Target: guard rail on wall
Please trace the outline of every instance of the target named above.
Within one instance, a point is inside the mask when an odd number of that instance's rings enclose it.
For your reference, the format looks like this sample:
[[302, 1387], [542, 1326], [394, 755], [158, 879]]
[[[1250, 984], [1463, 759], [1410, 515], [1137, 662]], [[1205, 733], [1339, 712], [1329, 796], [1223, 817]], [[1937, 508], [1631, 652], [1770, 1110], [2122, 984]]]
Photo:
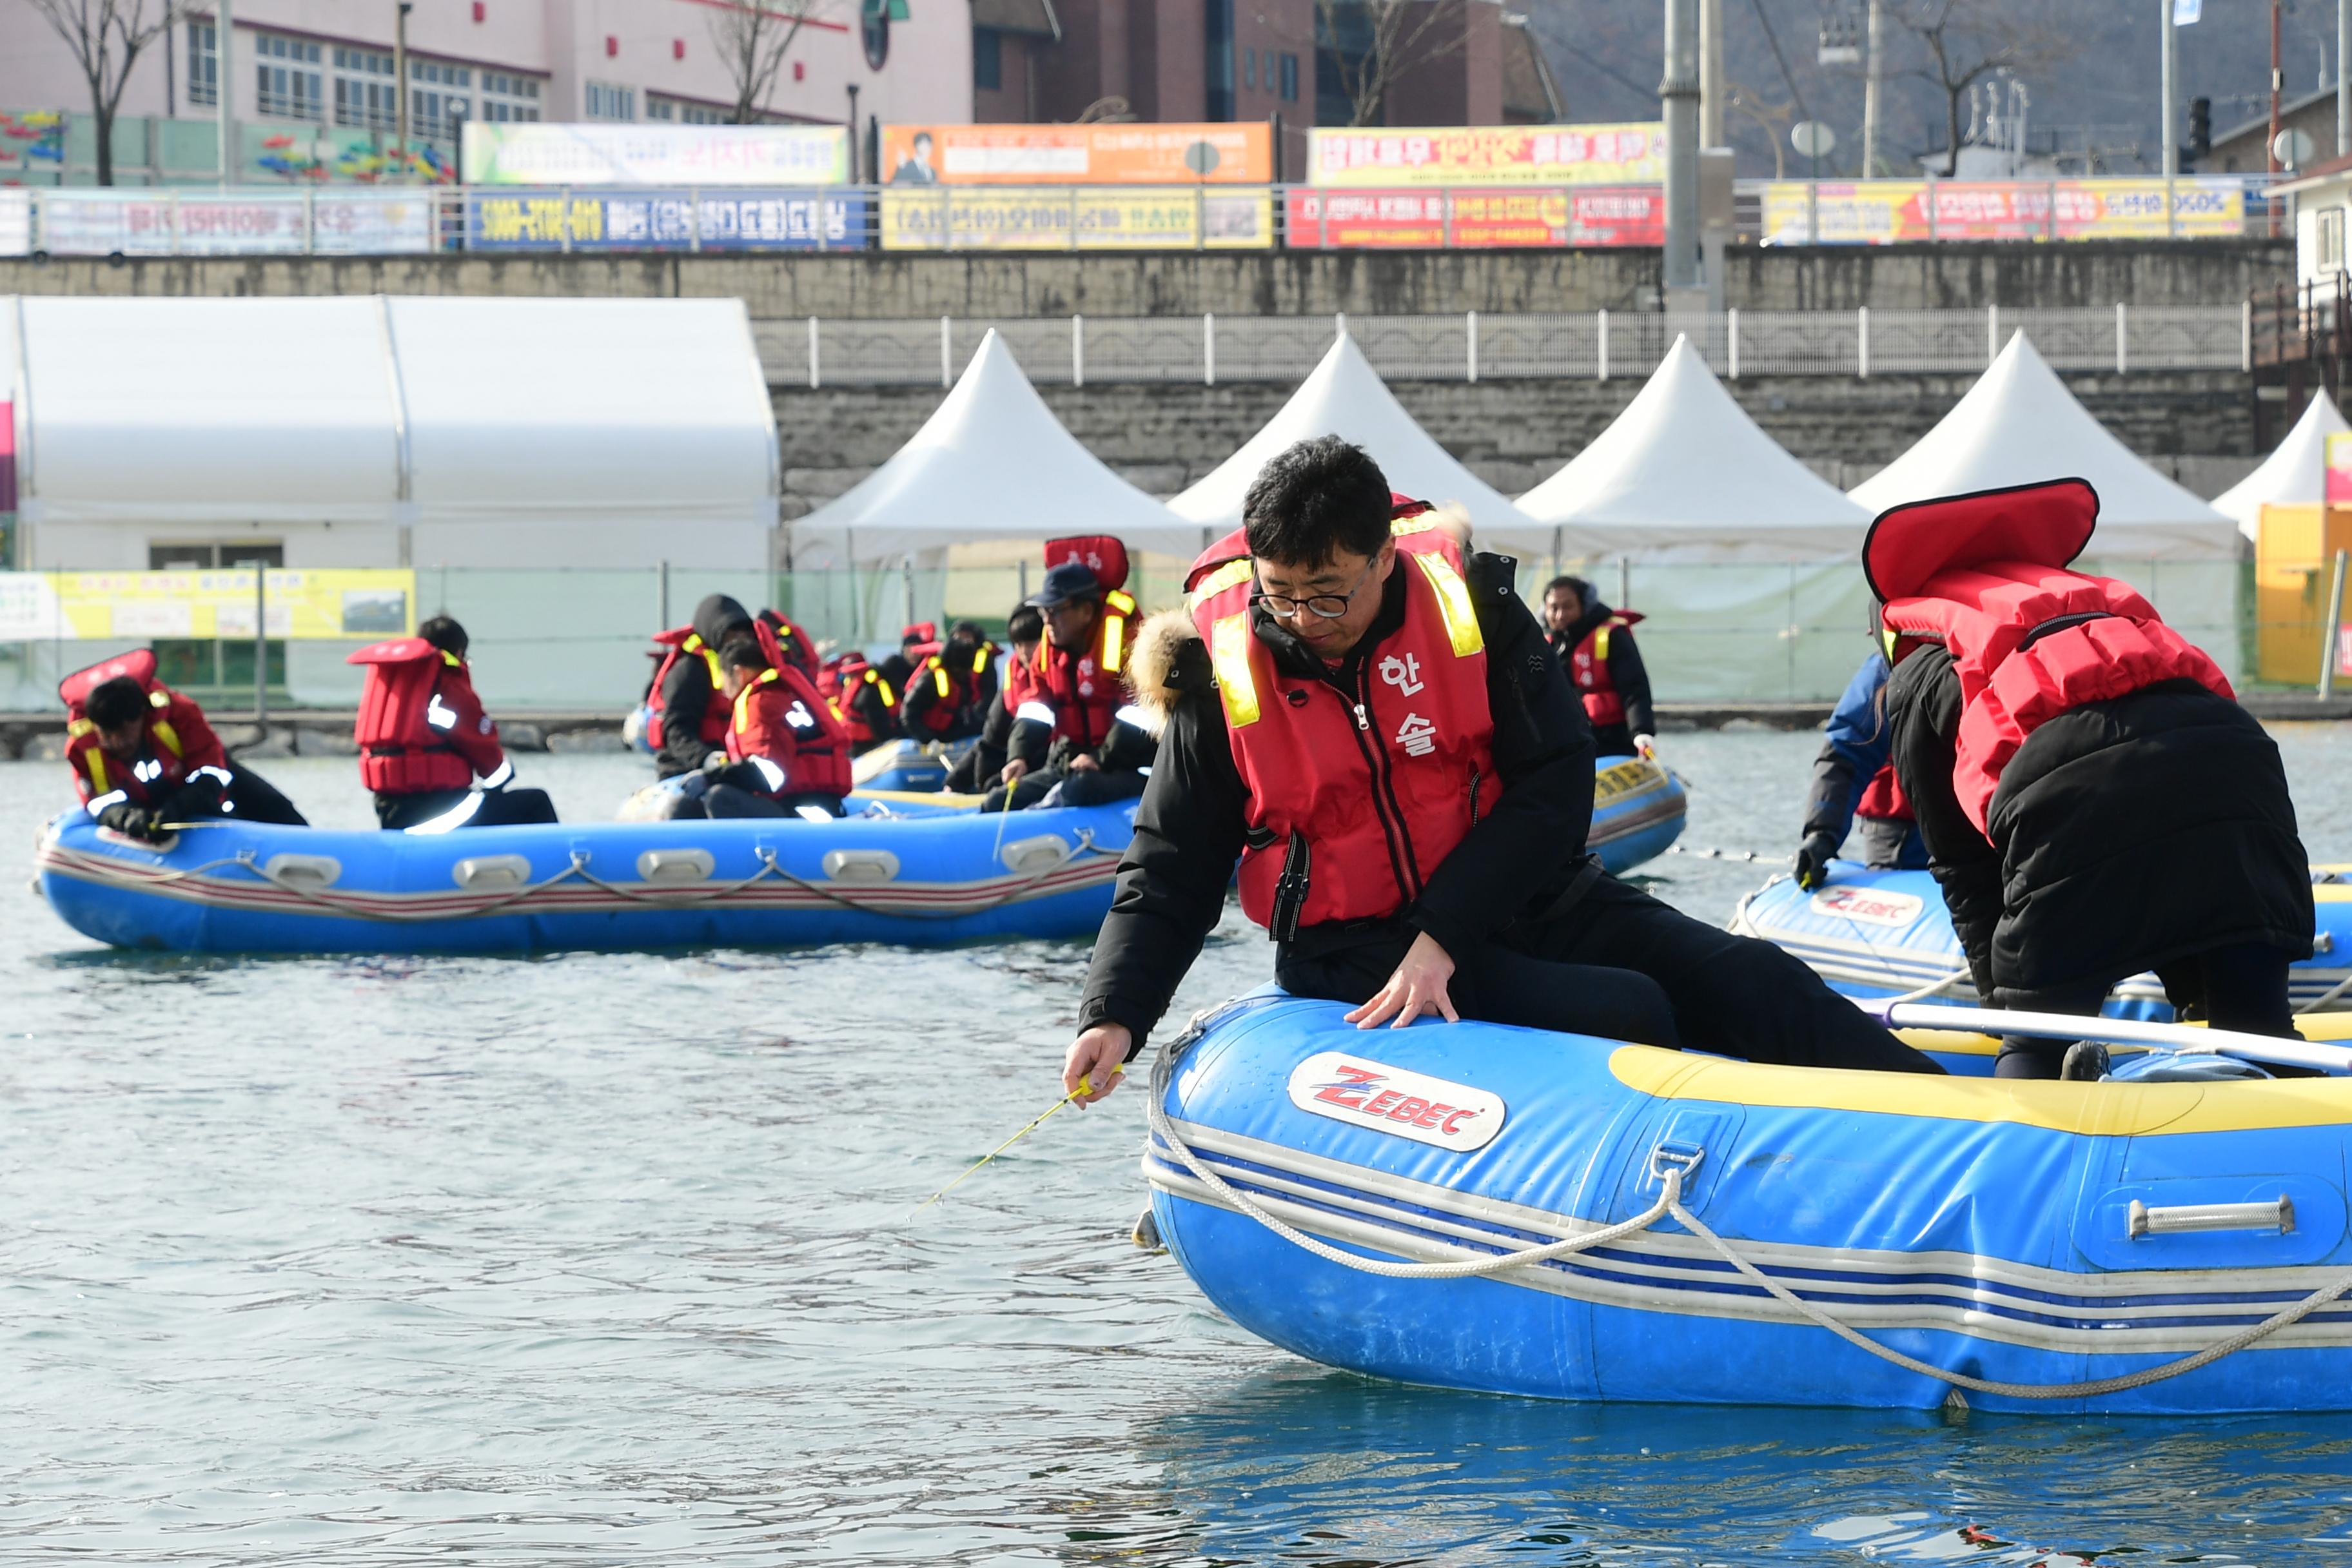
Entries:
[[[1297, 186], [838, 186], [820, 188], [660, 188], [373, 187], [324, 184], [303, 188], [71, 187], [0, 189], [0, 255], [131, 257], [549, 252], [1055, 251], [1655, 247], [1664, 237], [1664, 193], [1658, 185], [1344, 188]], [[1742, 182], [1734, 192], [1735, 240], [1766, 245], [2226, 237], [2271, 231], [2274, 217], [2259, 176], [2128, 180]]]
[[950, 384], [989, 330], [999, 331], [1031, 380], [1042, 384], [1297, 382], [1311, 371], [1340, 331], [1351, 335], [1377, 371], [1389, 379], [1460, 381], [1530, 378], [1645, 378], [1680, 334], [1686, 333], [1722, 376], [1976, 373], [1985, 369], [2014, 331], [2022, 331], [2054, 368], [2082, 372], [2251, 369], [2250, 305], [2108, 308], [1944, 310], [1743, 310], [1692, 315], [1606, 310], [1579, 313], [1300, 317], [1082, 317], [1045, 319], [761, 320], [752, 323], [762, 363], [772, 386]]

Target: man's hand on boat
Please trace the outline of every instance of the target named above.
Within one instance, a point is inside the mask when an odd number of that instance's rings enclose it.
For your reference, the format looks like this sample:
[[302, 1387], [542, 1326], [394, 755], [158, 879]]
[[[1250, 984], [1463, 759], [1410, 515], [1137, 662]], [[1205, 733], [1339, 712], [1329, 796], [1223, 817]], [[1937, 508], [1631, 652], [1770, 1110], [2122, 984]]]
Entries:
[[1419, 934], [1382, 989], [1364, 1004], [1345, 1015], [1346, 1020], [1368, 1030], [1387, 1023], [1392, 1027], [1404, 1027], [1427, 1012], [1457, 1023], [1460, 1018], [1449, 996], [1448, 984], [1456, 966], [1441, 944], [1426, 932]]

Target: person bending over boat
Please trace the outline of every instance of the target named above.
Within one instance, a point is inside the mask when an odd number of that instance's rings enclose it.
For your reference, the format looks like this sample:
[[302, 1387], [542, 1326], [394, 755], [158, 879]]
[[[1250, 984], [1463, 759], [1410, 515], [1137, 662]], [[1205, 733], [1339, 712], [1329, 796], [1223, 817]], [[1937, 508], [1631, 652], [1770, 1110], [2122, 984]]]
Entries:
[[1654, 754], [1655, 719], [1649, 679], [1631, 627], [1643, 618], [1639, 613], [1613, 609], [1601, 601], [1591, 584], [1581, 578], [1560, 575], [1546, 587], [1542, 607], [1549, 643], [1582, 700], [1601, 757]]
[[[2127, 584], [2065, 570], [2091, 539], [2099, 502], [2090, 484], [2073, 479], [1896, 507], [1877, 518], [1864, 543], [1864, 561], [1894, 670], [1885, 693], [1896, 773], [1913, 809], [1979, 994], [1992, 1006], [2095, 1015], [2115, 983], [2153, 968], [2176, 1005], [2200, 1013], [2213, 1026], [2292, 1037], [2287, 964], [2311, 952], [2315, 914], [2306, 860], [2278, 751], [2210, 658], [2169, 627]], [[2103, 1047], [2011, 1037], [1996, 1061], [1999, 1077], [2100, 1077]]]
[[1605, 874], [1584, 847], [1593, 802], [1593, 742], [1585, 714], [1514, 586], [1515, 562], [1466, 552], [1423, 503], [1395, 498], [1370, 456], [1334, 436], [1296, 444], [1266, 465], [1245, 496], [1244, 527], [1210, 548], [1191, 571], [1189, 608], [1155, 616], [1138, 652], [1138, 695], [1162, 708], [1167, 721], [1090, 969], [1064, 1082], [1092, 1078], [1087, 1103], [1110, 1091], [1113, 1068], [1138, 1051], [1220, 916], [1236, 858], [1244, 911], [1276, 941], [1276, 978], [1292, 994], [1350, 1003], [1359, 1026], [1402, 1026], [1428, 1014], [1700, 1047], [1769, 1062], [1937, 1072], [1781, 949], [1696, 921]]
[[1838, 855], [1852, 829], [1859, 824], [1864, 864], [1873, 870], [1927, 868], [1927, 854], [1892, 765], [1893, 735], [1883, 696], [1892, 669], [1884, 653], [1874, 650], [1857, 671], [1832, 714], [1813, 770], [1795, 865], [1795, 880], [1808, 892], [1822, 886], [1830, 861]]
[[719, 652], [724, 688], [732, 706], [723, 750], [685, 782], [687, 796], [677, 816], [724, 818], [843, 815], [843, 800], [852, 788], [851, 751], [845, 727], [804, 674], [782, 652], [772, 631], [762, 625], [730, 637]]
[[1013, 711], [1007, 761], [981, 810], [1024, 809], [1052, 798], [1062, 805], [1094, 805], [1132, 798], [1144, 789], [1140, 768], [1150, 765], [1155, 744], [1140, 714], [1127, 711], [1125, 671], [1134, 633], [1136, 602], [1122, 590], [1106, 587], [1088, 563], [1071, 559], [1049, 569], [1040, 592], [1027, 601], [1044, 615], [1045, 638], [1008, 680], [1006, 700]]
[[[944, 784], [947, 791], [961, 793], [984, 793], [990, 782], [998, 779], [1008, 758], [1008, 747], [1013, 720], [1006, 700], [1010, 680], [1001, 680], [989, 705], [975, 745], [952, 766]], [[1008, 674], [1033, 662], [1045, 632], [1042, 613], [1025, 603], [1015, 607], [1007, 620], [1007, 634], [1012, 652], [1003, 668]]]
[[712, 755], [724, 755], [725, 736], [731, 711], [719, 658], [719, 647], [732, 636], [751, 633], [753, 618], [740, 603], [725, 594], [710, 594], [698, 603], [689, 625], [658, 633], [654, 640], [666, 649], [648, 698], [647, 740], [656, 752], [657, 777], [664, 779], [698, 772]]
[[214, 817], [304, 826], [307, 821], [284, 795], [251, 769], [232, 763], [197, 703], [156, 679], [153, 651], [143, 648], [68, 677], [58, 689], [68, 712], [67, 757], [83, 808], [103, 826], [131, 837], [161, 840], [178, 824]]
[[900, 704], [900, 721], [906, 735], [919, 742], [954, 741], [980, 736], [1000, 689], [997, 650], [977, 624], [968, 620], [956, 623], [945, 643], [925, 658], [910, 677]]
[[463, 626], [445, 615], [420, 624], [416, 636], [379, 643], [347, 656], [366, 670], [354, 735], [363, 784], [373, 793], [378, 821], [383, 829], [436, 832], [459, 827], [556, 822], [554, 806], [544, 790], [509, 788], [514, 771], [473, 688], [466, 658], [470, 642]]

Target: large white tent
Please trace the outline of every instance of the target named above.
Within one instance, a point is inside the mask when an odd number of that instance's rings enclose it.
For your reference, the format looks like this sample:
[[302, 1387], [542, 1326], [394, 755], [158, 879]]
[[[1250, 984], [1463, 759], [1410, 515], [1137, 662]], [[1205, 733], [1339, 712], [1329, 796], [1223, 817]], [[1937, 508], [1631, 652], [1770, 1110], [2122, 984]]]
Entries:
[[[1457, 502], [1468, 511], [1478, 543], [1544, 552], [1553, 548], [1553, 528], [1538, 524], [1460, 463], [1412, 419], [1348, 335], [1343, 333], [1285, 405], [1239, 450], [1168, 504], [1172, 512], [1222, 534], [1239, 525], [1245, 492], [1269, 458], [1299, 440], [1336, 434], [1365, 448], [1380, 466], [1394, 489], [1434, 503]], [[1571, 551], [1591, 547], [1571, 536], [1567, 542]]]
[[1678, 337], [1656, 373], [1612, 425], [1553, 476], [1517, 500], [1518, 508], [1541, 524], [1553, 524], [1600, 551], [1635, 562], [1855, 562], [1871, 515], [1790, 455], [1751, 421], [1685, 337]]
[[1901, 503], [2069, 477], [2087, 479], [2101, 499], [2100, 522], [2087, 554], [2093, 558], [2168, 561], [2234, 560], [2240, 542], [2234, 522], [2142, 461], [2080, 405], [2021, 331], [1958, 404], [1906, 453], [1849, 493], [1874, 514]]
[[2262, 508], [2267, 504], [2315, 505], [2321, 499], [2324, 486], [2325, 446], [2327, 435], [2352, 430], [2329, 396], [2323, 394], [2313, 398], [2301, 417], [2271, 456], [2242, 480], [2212, 501], [2213, 508], [2234, 521], [2243, 537], [2252, 541], [2257, 536]]
[[1118, 478], [1070, 435], [1039, 397], [997, 332], [991, 329], [951, 392], [919, 430], [879, 468], [835, 500], [790, 525], [795, 567], [888, 562], [963, 542], [1109, 532], [1135, 549], [1191, 555], [1203, 543], [1202, 527], [1181, 520], [1157, 500]]
[[414, 298], [159, 299], [0, 298], [5, 376], [16, 423], [19, 503], [30, 566], [143, 570], [156, 543], [265, 536], [282, 544], [289, 567], [415, 564], [488, 568], [680, 565], [764, 570], [781, 479], [772, 415], [747, 315], [740, 301]]

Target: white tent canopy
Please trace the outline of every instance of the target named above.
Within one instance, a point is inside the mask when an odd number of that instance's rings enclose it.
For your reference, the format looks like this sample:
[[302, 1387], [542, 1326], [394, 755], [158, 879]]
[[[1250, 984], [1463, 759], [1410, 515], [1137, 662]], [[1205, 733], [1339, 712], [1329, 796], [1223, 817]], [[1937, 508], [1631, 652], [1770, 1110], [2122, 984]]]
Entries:
[[327, 548], [349, 564], [358, 545], [391, 564], [393, 529], [413, 529], [415, 560], [467, 565], [630, 565], [661, 561], [764, 567], [781, 479], [773, 414], [741, 301], [400, 298], [137, 299], [26, 297], [0, 301], [20, 342], [5, 372], [17, 406], [20, 509], [43, 563], [86, 564], [112, 552], [128, 563], [164, 531], [267, 529], [302, 538], [324, 526], [342, 532], [289, 554], [289, 566]]
[[2243, 479], [2212, 501], [2213, 508], [2236, 521], [2241, 533], [2249, 540], [2256, 539], [2262, 508], [2266, 504], [2315, 505], [2323, 498], [2326, 437], [2352, 429], [2325, 392], [2312, 399], [2302, 416], [2270, 457]]
[[1538, 523], [1555, 524], [1600, 551], [1643, 562], [1856, 560], [1871, 515], [1790, 455], [1751, 421], [1685, 337], [1678, 337], [1658, 370], [1612, 425], [1559, 470], [1517, 501]]
[[1373, 458], [1395, 490], [1436, 503], [1457, 502], [1467, 510], [1480, 545], [1503, 544], [1524, 550], [1550, 550], [1554, 531], [1538, 523], [1464, 467], [1410, 417], [1349, 337], [1343, 333], [1286, 404], [1238, 451], [1169, 503], [1171, 511], [1221, 533], [1240, 525], [1244, 494], [1268, 459], [1300, 440], [1336, 434], [1362, 447]]
[[2088, 479], [2101, 499], [2100, 521], [2087, 556], [2171, 560], [2234, 560], [2239, 542], [2235, 525], [2210, 506], [2144, 463], [2080, 405], [2021, 331], [1958, 405], [1907, 452], [1850, 493], [1874, 515], [1897, 504], [2069, 477]]
[[995, 331], [991, 329], [951, 392], [919, 430], [879, 468], [835, 501], [790, 525], [796, 566], [887, 561], [961, 542], [1109, 533], [1134, 548], [1191, 556], [1202, 546], [1202, 527], [1180, 520], [1157, 500], [1118, 478], [1067, 432], [1040, 398]]

